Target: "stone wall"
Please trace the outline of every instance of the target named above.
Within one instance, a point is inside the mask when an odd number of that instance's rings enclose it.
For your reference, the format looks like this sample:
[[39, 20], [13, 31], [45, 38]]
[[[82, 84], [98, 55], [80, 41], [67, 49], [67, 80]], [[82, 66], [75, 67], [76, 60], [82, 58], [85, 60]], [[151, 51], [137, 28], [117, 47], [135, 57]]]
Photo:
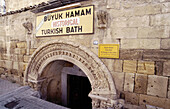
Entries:
[[[129, 105], [125, 105], [126, 107], [131, 108], [137, 108], [137, 105], [144, 109], [145, 104], [149, 109], [149, 106], [161, 107], [166, 109], [170, 108], [170, 39], [170, 0], [90, 0], [81, 4], [87, 5], [91, 4], [95, 6], [94, 34], [86, 35], [75, 35], [51, 37], [45, 37], [37, 38], [35, 35], [35, 19], [36, 15], [29, 11], [14, 14], [1, 17], [0, 18], [0, 70], [1, 78], [9, 78], [22, 83], [25, 69], [32, 54], [36, 48], [45, 42], [56, 39], [60, 39], [77, 43], [79, 43], [83, 46], [85, 46], [98, 55], [98, 45], [93, 45], [93, 41], [97, 41], [101, 44], [113, 43], [120, 44], [120, 59], [101, 59], [107, 67], [112, 74], [118, 92], [119, 98], [125, 99], [126, 103], [134, 105], [134, 106]], [[97, 16], [100, 10], [107, 12], [107, 21], [105, 25], [100, 25]], [[33, 25], [33, 30], [32, 34], [27, 34], [27, 30], [23, 27], [23, 23], [30, 21]], [[25, 2], [20, 2], [19, 6], [17, 2], [12, 1], [13, 4], [9, 4], [8, 10], [14, 10], [18, 8], [14, 6], [24, 7]], [[29, 5], [35, 4], [38, 2], [31, 1]]]
[[6, 8], [7, 6], [6, 10], [7, 12], [11, 11], [20, 10], [22, 8], [30, 6], [38, 5], [40, 3], [50, 1], [48, 0], [28, 0], [30, 1], [26, 0], [5, 0], [6, 4]]

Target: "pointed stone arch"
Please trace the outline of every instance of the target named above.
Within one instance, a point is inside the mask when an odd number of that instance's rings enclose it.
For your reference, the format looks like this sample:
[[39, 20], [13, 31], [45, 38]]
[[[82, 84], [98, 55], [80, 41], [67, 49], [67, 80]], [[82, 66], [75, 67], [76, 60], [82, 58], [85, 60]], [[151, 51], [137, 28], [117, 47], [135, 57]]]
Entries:
[[85, 73], [89, 80], [91, 84], [92, 89], [91, 94], [96, 95], [108, 95], [106, 96], [110, 99], [117, 99], [116, 90], [114, 82], [112, 77], [111, 74], [107, 68], [103, 63], [95, 54], [85, 47], [78, 44], [76, 44], [72, 42], [68, 42], [61, 40], [54, 40], [56, 41], [51, 41], [43, 44], [43, 45], [36, 49], [36, 50], [31, 57], [28, 64], [25, 74], [25, 83], [32, 82], [34, 82], [38, 86], [39, 78], [41, 75], [45, 67], [51, 62], [58, 60], [62, 60], [70, 62], [76, 65]]

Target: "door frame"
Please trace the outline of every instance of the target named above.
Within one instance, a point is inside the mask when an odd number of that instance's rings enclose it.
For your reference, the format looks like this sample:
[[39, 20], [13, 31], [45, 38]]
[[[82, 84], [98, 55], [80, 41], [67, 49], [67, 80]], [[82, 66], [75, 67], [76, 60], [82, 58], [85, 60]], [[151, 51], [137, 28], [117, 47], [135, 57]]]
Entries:
[[67, 104], [67, 89], [68, 91], [67, 87], [68, 89], [67, 84], [67, 78], [68, 74], [71, 75], [78, 76], [87, 77], [81, 69], [80, 71], [80, 68], [75, 65], [72, 67], [67, 67], [63, 68], [61, 75], [61, 84], [62, 98], [62, 104], [63, 106], [67, 106], [68, 102]]

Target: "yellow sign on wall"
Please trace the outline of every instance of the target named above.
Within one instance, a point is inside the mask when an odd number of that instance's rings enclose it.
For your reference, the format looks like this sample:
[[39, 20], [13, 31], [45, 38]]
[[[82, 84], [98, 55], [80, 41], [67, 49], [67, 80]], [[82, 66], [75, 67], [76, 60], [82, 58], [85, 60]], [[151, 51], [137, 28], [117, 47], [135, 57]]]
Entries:
[[52, 13], [49, 13], [45, 15], [37, 16], [36, 21], [36, 36], [46, 36], [61, 35], [78, 34], [93, 33], [93, 16], [94, 6], [89, 6], [87, 7], [77, 8], [69, 10]]
[[99, 54], [98, 54], [100, 58], [119, 58], [119, 44], [99, 44]]

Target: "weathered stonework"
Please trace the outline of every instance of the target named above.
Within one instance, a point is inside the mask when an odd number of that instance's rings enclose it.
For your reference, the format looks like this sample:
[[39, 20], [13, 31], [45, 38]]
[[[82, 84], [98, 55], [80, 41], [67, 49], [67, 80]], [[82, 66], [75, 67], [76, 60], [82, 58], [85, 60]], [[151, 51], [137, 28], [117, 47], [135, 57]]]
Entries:
[[170, 60], [170, 51], [168, 50], [144, 50], [143, 55], [143, 60], [147, 60], [158, 61], [163, 61]]
[[160, 49], [160, 39], [149, 39], [151, 40], [143, 39], [123, 39], [121, 40], [122, 48], [123, 49]]
[[133, 93], [125, 92], [125, 102], [130, 103], [128, 104], [138, 105], [139, 103], [139, 94]]
[[121, 91], [125, 90], [123, 89], [124, 87], [124, 83], [125, 73], [120, 73], [114, 72], [112, 73], [113, 77], [116, 87], [117, 90]]
[[135, 74], [133, 73], [125, 73], [125, 80], [124, 87], [124, 91], [131, 92], [135, 91], [134, 90], [134, 86]]
[[115, 73], [116, 72], [122, 72], [123, 70], [123, 61], [121, 60], [115, 60], [114, 63], [113, 68]]
[[142, 56], [143, 52], [142, 50], [120, 50], [120, 59], [127, 60], [134, 60], [132, 59], [137, 60], [142, 60]]
[[166, 98], [167, 96], [167, 91], [168, 81], [168, 77], [164, 77], [160, 76], [149, 75], [148, 77], [148, 81], [147, 94], [150, 95], [161, 97], [162, 97]]
[[170, 49], [170, 39], [162, 39], [161, 42], [161, 48], [164, 49]]
[[169, 36], [169, 30], [168, 32], [169, 28], [167, 27], [162, 27], [164, 26], [160, 27], [159, 26], [157, 27], [143, 27], [139, 28], [138, 33], [138, 38], [168, 38]]
[[156, 62], [155, 65], [156, 69], [155, 70], [156, 75], [161, 76], [163, 76], [163, 62], [159, 61], [161, 62]]
[[139, 104], [142, 105], [148, 104], [151, 105], [159, 107], [166, 109], [169, 109], [170, 108], [169, 101], [170, 103], [170, 99], [164, 98], [160, 98], [158, 97], [145, 95], [141, 94], [140, 97]]
[[170, 23], [169, 18], [170, 20], [170, 15], [168, 14], [163, 14], [159, 15], [151, 16], [151, 26], [165, 26], [168, 25], [166, 26], [170, 25]]
[[147, 84], [148, 80], [147, 75], [141, 74], [136, 74], [135, 80], [135, 84], [134, 91], [136, 93], [142, 94], [146, 94], [147, 90]]
[[124, 60], [123, 67], [123, 72], [130, 73], [136, 73], [137, 63], [137, 61], [129, 60]]
[[168, 62], [164, 62], [163, 67], [163, 75], [166, 76], [170, 76], [170, 66], [169, 68], [170, 64], [170, 61], [166, 61]]
[[155, 63], [154, 62], [144, 61], [138, 61], [137, 73], [147, 74], [150, 75], [154, 75], [155, 71]]
[[[43, 82], [43, 78], [48, 77], [43, 73], [47, 71], [53, 72], [49, 65], [55, 61], [67, 61], [71, 63], [63, 64], [64, 63], [57, 64], [57, 66], [66, 67], [72, 67], [76, 65], [83, 71], [90, 81], [92, 89], [91, 93], [89, 95], [92, 100], [92, 104], [93, 108], [114, 108], [119, 109], [123, 107], [131, 109], [141, 109], [153, 107], [154, 108], [160, 107], [161, 108], [169, 109], [170, 100], [170, 84], [168, 81], [169, 77], [170, 55], [170, 12], [170, 0], [91, 0], [80, 2], [81, 6], [94, 5], [94, 33], [92, 34], [70, 35], [46, 37], [36, 37], [36, 17], [43, 11], [59, 6], [68, 5], [63, 1], [52, 0], [48, 3], [53, 2], [55, 5], [48, 4], [40, 2], [47, 2], [47, 0], [31, 0], [27, 1], [21, 0], [6, 0], [7, 13], [4, 15], [0, 15], [0, 77], [6, 79], [11, 79], [22, 84], [23, 82], [38, 90], [48, 89], [47, 87], [49, 84], [49, 89], [55, 89], [48, 93], [52, 99], [56, 99], [53, 95], [57, 96], [57, 102], [61, 104], [61, 95], [62, 95], [60, 78], [62, 74], [59, 69], [54, 69], [58, 71], [58, 75], [49, 75], [53, 77], [47, 79]], [[120, 59], [110, 59], [106, 58], [102, 59], [98, 58], [98, 45], [99, 44], [119, 44], [120, 48]], [[124, 101], [119, 99], [119, 93], [122, 100], [123, 98], [126, 102], [124, 105]], [[98, 42], [98, 44], [94, 45], [94, 41]], [[71, 2], [79, 0], [68, 0]], [[53, 84], [50, 87], [50, 82]]]
[[[114, 96], [116, 93], [115, 87], [112, 81], [112, 87], [110, 84], [112, 78], [109, 72], [105, 66], [103, 66], [102, 62], [95, 57], [95, 54], [93, 57], [93, 53], [89, 52], [88, 51], [87, 49], [79, 45], [76, 45], [72, 43], [68, 43], [64, 41], [58, 41], [60, 40], [49, 42], [39, 47], [34, 53], [31, 58], [31, 60], [28, 65], [25, 76], [25, 82], [27, 82], [38, 81], [33, 84], [37, 84], [38, 85], [34, 87], [38, 90], [39, 90], [39, 86], [37, 83], [39, 80], [39, 78], [42, 74], [43, 69], [51, 62], [55, 60], [65, 60], [70, 62], [73, 63], [81, 68], [85, 73], [89, 79], [92, 86], [92, 90], [91, 94], [104, 94], [108, 95], [109, 94], [113, 94], [113, 96], [114, 97], [109, 99], [113, 99], [117, 96]], [[87, 60], [86, 61], [87, 58], [91, 58]], [[73, 49], [74, 51], [74, 52], [72, 51]], [[95, 70], [99, 69], [98, 70], [98, 71]], [[92, 98], [93, 100], [93, 95]]]

